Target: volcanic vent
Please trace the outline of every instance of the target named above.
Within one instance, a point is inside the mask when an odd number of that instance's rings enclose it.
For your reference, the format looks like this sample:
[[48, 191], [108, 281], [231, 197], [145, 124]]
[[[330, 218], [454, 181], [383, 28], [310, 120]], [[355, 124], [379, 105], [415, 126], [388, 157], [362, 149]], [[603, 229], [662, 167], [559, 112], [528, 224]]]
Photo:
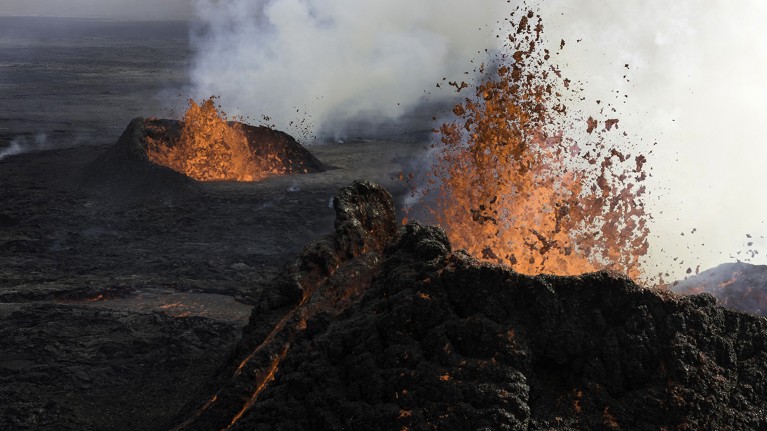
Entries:
[[317, 172], [322, 170], [322, 164], [307, 150], [295, 141], [290, 135], [263, 126], [255, 127], [237, 121], [227, 121], [226, 114], [217, 110], [213, 96], [199, 105], [190, 99], [188, 109], [181, 122], [175, 121], [150, 119], [145, 121], [146, 133], [146, 152], [150, 161], [165, 166], [199, 181], [218, 181], [222, 180], [245, 181], [255, 181], [274, 174], [287, 174]]
[[236, 121], [228, 121], [225, 113], [218, 111], [212, 97], [199, 105], [190, 99], [188, 109], [182, 120], [139, 118], [132, 120], [115, 145], [86, 167], [82, 183], [86, 188], [131, 195], [178, 195], [196, 188], [196, 182], [222, 181], [259, 181], [271, 175], [302, 174], [324, 171], [324, 166], [315, 156], [288, 134], [263, 126], [252, 126]]

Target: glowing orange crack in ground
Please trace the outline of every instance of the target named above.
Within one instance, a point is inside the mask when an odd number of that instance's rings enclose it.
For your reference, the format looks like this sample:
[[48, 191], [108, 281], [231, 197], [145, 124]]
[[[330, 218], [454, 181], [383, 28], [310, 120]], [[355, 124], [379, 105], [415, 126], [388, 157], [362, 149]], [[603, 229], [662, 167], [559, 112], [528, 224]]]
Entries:
[[224, 431], [228, 430], [237, 423], [248, 410], [254, 406], [260, 394], [274, 378], [281, 362], [286, 356], [291, 344], [287, 344], [279, 355], [275, 357], [267, 371], [257, 386], [256, 389], [248, 401], [232, 420], [229, 425], [222, 430]]
[[[256, 403], [258, 396], [274, 378], [276, 372], [280, 363], [285, 357], [290, 347], [290, 341], [288, 341], [280, 354], [271, 363], [267, 373], [264, 377], [258, 384], [256, 389], [252, 395], [243, 407], [224, 430], [228, 430]], [[305, 293], [300, 303], [284, 316], [261, 344], [254, 349], [239, 365], [234, 376], [240, 375], [243, 369], [247, 364], [250, 361], [267, 345], [275, 339], [276, 335], [284, 329], [290, 319], [300, 310], [301, 310], [311, 295]], [[212, 403], [208, 403], [203, 409], [204, 410]]]
[[239, 365], [235, 373], [235, 376], [241, 374], [242, 370], [249, 361], [252, 360], [255, 355], [259, 353], [262, 348], [273, 341], [277, 334], [283, 330], [288, 322], [305, 304], [308, 300], [309, 295], [305, 295], [301, 302], [284, 316], [265, 339], [262, 343], [257, 346]]

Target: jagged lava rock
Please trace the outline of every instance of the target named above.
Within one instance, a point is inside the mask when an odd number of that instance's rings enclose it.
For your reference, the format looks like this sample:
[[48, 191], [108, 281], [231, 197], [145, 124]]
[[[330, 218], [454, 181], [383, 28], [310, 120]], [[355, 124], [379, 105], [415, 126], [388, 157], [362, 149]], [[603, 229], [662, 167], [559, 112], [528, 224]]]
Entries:
[[595, 429], [670, 430], [693, 429], [767, 429], [767, 320], [718, 307], [710, 294], [682, 297], [671, 293], [646, 289], [617, 274], [602, 272], [573, 277], [520, 275], [505, 267], [481, 263], [461, 251], [453, 251], [445, 234], [438, 228], [411, 223], [394, 233], [394, 212], [387, 194], [374, 184], [358, 182], [343, 190], [335, 202], [339, 220], [335, 234], [313, 244], [266, 290], [244, 333], [237, 357], [219, 379], [219, 391], [189, 409], [177, 429], [290, 430], [496, 430]]
[[190, 406], [179, 418], [180, 425], [176, 429], [222, 429], [249, 412], [251, 403], [257, 402], [260, 388], [267, 388], [280, 366], [280, 360], [290, 353], [292, 343], [306, 334], [322, 332], [327, 324], [356, 302], [368, 288], [382, 261], [385, 247], [393, 242], [397, 235], [397, 224], [391, 195], [380, 186], [366, 181], [358, 181], [340, 191], [334, 202], [336, 217], [334, 234], [307, 245], [301, 255], [284, 269], [260, 295], [249, 323], [243, 331], [243, 338], [234, 361], [219, 377], [218, 382], [220, 389], [201, 405]]
[[127, 430], [168, 430], [167, 421], [196, 394], [209, 391], [207, 384], [216, 374], [220, 365], [233, 350], [239, 338], [239, 326], [196, 316], [180, 319], [158, 313], [136, 312], [74, 304], [41, 302], [1, 303], [0, 311], [0, 431]]

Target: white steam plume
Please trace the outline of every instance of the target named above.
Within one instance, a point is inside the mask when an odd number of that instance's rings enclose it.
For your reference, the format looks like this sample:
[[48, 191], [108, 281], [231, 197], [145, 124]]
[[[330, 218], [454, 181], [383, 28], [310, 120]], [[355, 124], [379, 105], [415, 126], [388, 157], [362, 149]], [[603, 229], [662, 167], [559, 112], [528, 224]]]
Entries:
[[[594, 100], [599, 98], [618, 106], [622, 129], [643, 140], [644, 151], [654, 150], [649, 157], [652, 175], [648, 183], [653, 194], [649, 206], [653, 215], [650, 257], [654, 267], [671, 273], [670, 280], [682, 278], [688, 268], [701, 270], [735, 259], [752, 259], [754, 263], [765, 263], [767, 201], [762, 190], [767, 181], [767, 139], [764, 132], [764, 120], [767, 116], [767, 25], [767, 2], [756, 0], [729, 2], [713, 0], [654, 0], [632, 1], [574, 0], [539, 0], [548, 38], [564, 38], [568, 44], [557, 60], [568, 77], [582, 81], [592, 103], [586, 109], [595, 109]], [[763, 254], [752, 253], [758, 247]]]
[[356, 119], [379, 120], [395, 119], [414, 108], [442, 77], [468, 80], [464, 73], [473, 67], [469, 62], [477, 53], [495, 45], [495, 29], [509, 11], [508, 3], [497, 0], [242, 0], [197, 0], [196, 13], [201, 25], [199, 34], [193, 40], [196, 56], [191, 75], [194, 95], [198, 99], [217, 95], [227, 113], [251, 116], [268, 115], [277, 127], [290, 130], [290, 123], [308, 113], [317, 130], [336, 131], [347, 121]]

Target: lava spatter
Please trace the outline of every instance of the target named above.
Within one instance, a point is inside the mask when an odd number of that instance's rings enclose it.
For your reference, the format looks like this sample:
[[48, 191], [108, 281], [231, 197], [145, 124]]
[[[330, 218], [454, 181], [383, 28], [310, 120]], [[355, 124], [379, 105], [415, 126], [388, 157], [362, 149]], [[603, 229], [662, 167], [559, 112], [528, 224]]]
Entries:
[[[552, 52], [546, 49], [541, 18], [532, 11], [523, 11], [519, 17], [512, 16], [514, 30], [502, 50], [489, 63], [493, 69], [488, 74], [484, 65], [477, 72], [489, 78], [474, 87], [474, 94], [452, 108], [453, 118], [436, 129], [438, 156], [430, 171], [410, 183], [415, 191], [431, 196], [420, 201], [428, 206], [427, 211], [447, 232], [454, 244], [481, 259], [510, 265], [517, 271], [530, 274], [545, 273], [572, 275], [606, 268], [624, 272], [633, 277], [640, 276], [640, 260], [647, 250], [647, 219], [642, 200], [647, 190], [638, 184], [646, 178], [643, 168], [646, 158], [642, 155], [633, 156], [606, 142], [606, 134], [617, 129], [619, 120], [615, 118], [598, 119], [587, 115], [585, 120], [567, 104], [580, 98], [576, 85], [563, 76], [559, 67], [551, 62]], [[417, 181], [425, 183], [426, 187], [416, 186]]]
[[183, 126], [179, 139], [172, 145], [166, 145], [161, 142], [149, 140], [146, 153], [152, 162], [165, 166], [199, 181], [257, 181], [271, 174], [285, 173], [272, 167], [281, 163], [279, 154], [262, 154], [256, 157], [240, 124], [227, 122], [227, 115], [215, 106], [215, 97], [211, 97], [198, 105], [194, 100], [190, 99], [188, 108], [182, 121]]

